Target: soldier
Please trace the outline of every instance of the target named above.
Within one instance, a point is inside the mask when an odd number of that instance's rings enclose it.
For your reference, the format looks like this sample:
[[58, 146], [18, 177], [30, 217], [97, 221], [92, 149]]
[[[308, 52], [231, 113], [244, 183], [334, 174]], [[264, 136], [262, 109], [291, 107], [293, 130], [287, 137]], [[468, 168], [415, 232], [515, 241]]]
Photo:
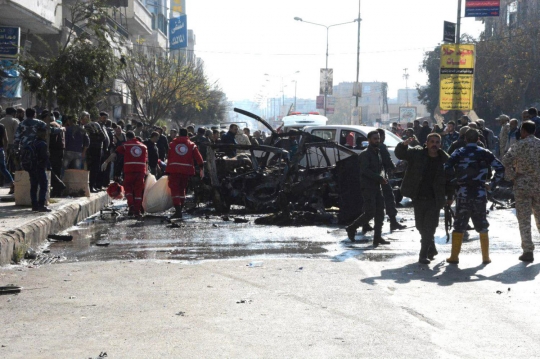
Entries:
[[389, 152], [387, 147], [384, 143], [385, 139], [385, 131], [382, 129], [376, 129], [379, 133], [380, 138], [380, 142], [379, 147], [382, 159], [384, 169], [386, 177], [387, 183], [381, 186], [385, 202], [385, 207], [386, 213], [390, 220], [390, 227], [391, 231], [402, 230], [406, 228], [406, 226], [398, 223], [396, 217], [398, 213], [396, 206], [395, 199], [392, 187], [388, 181], [388, 174], [395, 170], [395, 166], [392, 160]]
[[[475, 230], [480, 233], [480, 241], [484, 265], [492, 262], [489, 257], [489, 243], [488, 230], [489, 224], [486, 217], [487, 190], [494, 187], [502, 178], [504, 174], [504, 168], [500, 161], [488, 150], [482, 148], [477, 145], [479, 134], [476, 129], [469, 129], [464, 136], [468, 145], [455, 151], [445, 165], [445, 171], [455, 182], [458, 187], [457, 192], [456, 218], [454, 224], [454, 230], [452, 234], [452, 244], [451, 255], [446, 262], [454, 264], [459, 263], [459, 255], [464, 235], [470, 218], [473, 222]], [[486, 184], [491, 167], [495, 172], [491, 185], [486, 188]]]
[[203, 159], [197, 147], [188, 137], [188, 131], [183, 128], [179, 130], [179, 135], [169, 144], [167, 171], [169, 177], [168, 185], [171, 191], [173, 202], [175, 209], [175, 214], [170, 218], [182, 218], [182, 211], [189, 179], [189, 177], [195, 175], [194, 161], [199, 165], [201, 180], [204, 176]]
[[131, 131], [126, 132], [127, 141], [116, 148], [116, 152], [124, 156], [124, 179], [123, 184], [129, 208], [128, 215], [133, 215], [140, 218], [143, 193], [144, 189], [144, 181], [147, 170], [148, 155], [146, 146], [135, 138], [135, 134]]
[[363, 214], [358, 217], [353, 223], [346, 228], [347, 234], [349, 239], [354, 242], [357, 228], [367, 225], [371, 219], [375, 219], [373, 246], [376, 247], [381, 244], [385, 245], [390, 243], [382, 238], [382, 229], [384, 218], [384, 198], [382, 193], [381, 186], [388, 183], [384, 171], [383, 162], [379, 147], [380, 141], [380, 137], [379, 132], [375, 130], [368, 133], [368, 140], [369, 144], [368, 148], [361, 152], [359, 156], [361, 180], [361, 191], [363, 199]]
[[540, 191], [538, 188], [538, 181], [540, 178], [540, 139], [535, 138], [536, 125], [531, 121], [525, 121], [521, 127], [521, 140], [516, 143], [511, 147], [503, 158], [502, 162], [506, 168], [505, 177], [508, 180], [512, 180], [514, 184], [515, 205], [521, 236], [523, 253], [519, 258], [521, 261], [530, 262], [534, 261], [533, 251], [535, 247], [532, 241], [531, 232], [531, 214], [534, 214], [538, 230], [540, 231]]
[[449, 157], [447, 153], [441, 150], [441, 135], [434, 133], [428, 135], [426, 147], [408, 147], [415, 140], [413, 136], [396, 146], [395, 151], [396, 157], [401, 160], [406, 160], [408, 164], [401, 188], [402, 194], [412, 199], [413, 203], [416, 226], [421, 235], [421, 248], [419, 256], [419, 263], [428, 264], [438, 253], [434, 241], [434, 237], [439, 221], [440, 211], [446, 203], [451, 204], [453, 196], [453, 187], [445, 181], [444, 166]]
[[26, 118], [21, 122], [17, 128], [15, 135], [14, 142], [14, 148], [15, 152], [19, 153], [20, 149], [24, 148], [27, 145], [33, 143], [37, 133], [38, 129], [43, 129], [47, 132], [47, 127], [46, 123], [38, 119], [34, 119], [36, 112], [34, 108], [29, 108], [25, 110]]

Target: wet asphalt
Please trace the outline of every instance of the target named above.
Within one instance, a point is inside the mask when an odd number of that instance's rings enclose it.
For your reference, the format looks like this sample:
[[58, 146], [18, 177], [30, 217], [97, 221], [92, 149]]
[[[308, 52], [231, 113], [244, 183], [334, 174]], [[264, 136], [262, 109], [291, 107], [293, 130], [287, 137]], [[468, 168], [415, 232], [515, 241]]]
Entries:
[[[365, 261], [389, 261], [399, 256], [414, 256], [418, 253], [420, 237], [414, 226], [414, 217], [411, 203], [406, 199], [399, 207], [398, 220], [408, 226], [406, 230], [391, 232], [387, 221], [383, 228], [383, 236], [390, 241], [390, 245], [373, 248], [372, 242], [373, 232], [363, 235], [359, 232], [354, 243], [349, 240], [343, 227], [339, 225], [288, 227], [254, 224], [255, 219], [264, 215], [244, 214], [241, 208], [234, 209], [226, 216], [213, 213], [211, 209], [199, 208], [173, 224], [166, 220], [168, 213], [148, 215], [141, 220], [113, 216], [108, 212], [92, 217], [63, 233], [73, 235], [73, 242], [51, 242], [38, 249], [38, 253], [45, 251], [49, 257], [59, 258], [61, 262], [128, 260], [154, 260], [198, 262], [202, 261], [245, 258], [246, 262], [255, 264], [268, 258], [328, 258], [334, 261], [356, 260]], [[517, 223], [513, 209], [494, 209], [487, 215], [490, 222], [491, 250], [493, 254], [501, 252], [519, 255], [521, 251]], [[442, 260], [450, 251], [451, 244], [446, 242], [444, 227], [444, 215], [442, 211], [436, 235], [436, 243]], [[462, 252], [476, 252], [480, 257], [478, 234], [470, 230], [470, 239], [463, 244]], [[125, 213], [125, 202], [116, 202], [113, 207]], [[533, 228], [533, 239], [539, 241], [538, 233]], [[236, 223], [233, 218], [240, 218], [248, 223]]]

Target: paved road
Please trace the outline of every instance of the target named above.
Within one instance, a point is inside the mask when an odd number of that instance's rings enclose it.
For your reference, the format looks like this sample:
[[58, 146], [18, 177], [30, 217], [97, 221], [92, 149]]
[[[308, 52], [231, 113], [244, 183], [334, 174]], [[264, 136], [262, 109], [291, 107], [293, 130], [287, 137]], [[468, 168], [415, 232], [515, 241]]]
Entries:
[[[296, 357], [304, 358], [351, 357], [388, 358], [403, 357], [482, 358], [538, 357], [540, 328], [538, 299], [540, 264], [519, 263], [519, 236], [512, 210], [498, 210], [489, 214], [492, 225], [492, 264], [483, 266], [476, 234], [465, 245], [459, 266], [448, 265], [443, 261], [449, 250], [442, 228], [436, 233], [441, 255], [429, 266], [417, 265], [418, 233], [411, 230], [387, 234], [392, 240], [391, 246], [374, 249], [370, 243], [350, 244], [342, 228], [318, 226], [297, 228], [236, 224], [214, 216], [185, 219], [183, 228], [168, 228], [156, 218], [142, 222], [124, 221], [117, 226], [107, 221], [98, 221], [73, 229], [77, 237], [72, 243], [55, 243], [50, 246], [51, 255], [64, 255], [65, 261], [52, 265], [25, 265], [0, 269], [0, 284], [16, 284], [26, 288], [17, 296], [0, 296], [0, 316], [3, 320], [0, 336], [0, 358], [90, 358], [107, 351], [108, 358], [127, 358]], [[400, 210], [405, 223], [411, 223], [411, 208]], [[96, 247], [97, 240], [110, 241], [109, 247]], [[248, 265], [258, 261], [256, 268]]]

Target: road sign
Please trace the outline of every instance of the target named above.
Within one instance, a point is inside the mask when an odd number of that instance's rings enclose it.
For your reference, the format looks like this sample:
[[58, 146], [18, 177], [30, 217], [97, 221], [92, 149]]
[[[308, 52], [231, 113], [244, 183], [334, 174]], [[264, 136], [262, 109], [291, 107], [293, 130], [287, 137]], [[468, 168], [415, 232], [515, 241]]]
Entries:
[[465, 11], [465, 17], [498, 17], [500, 12], [500, 0], [466, 0]]
[[15, 57], [19, 54], [20, 42], [20, 27], [8, 27], [0, 26], [0, 58], [11, 58]]
[[449, 43], [455, 43], [456, 37], [456, 24], [451, 22], [444, 21], [443, 41]]
[[415, 107], [400, 107], [399, 110], [399, 122], [401, 122], [412, 123], [415, 119], [416, 121], [417, 113], [417, 108]]
[[176, 18], [171, 18], [169, 22], [169, 30], [170, 50], [175, 50], [188, 47], [187, 26], [187, 15], [182, 15]]
[[471, 44], [446, 44], [441, 46], [440, 81], [440, 106], [441, 110], [473, 110], [474, 83], [475, 51], [475, 45]]

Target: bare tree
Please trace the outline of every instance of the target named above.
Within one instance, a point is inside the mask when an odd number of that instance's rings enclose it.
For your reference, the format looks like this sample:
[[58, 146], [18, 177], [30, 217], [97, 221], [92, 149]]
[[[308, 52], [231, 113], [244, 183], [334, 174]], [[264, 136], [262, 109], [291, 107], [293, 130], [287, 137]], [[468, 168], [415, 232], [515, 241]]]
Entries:
[[158, 53], [146, 53], [144, 47], [136, 47], [128, 58], [124, 58], [124, 64], [120, 72], [120, 76], [128, 87], [136, 111], [144, 122], [153, 125], [158, 121], [168, 119], [177, 103], [198, 105], [205, 100], [204, 95], [208, 88], [207, 80], [202, 67], [191, 62], [186, 63], [180, 59], [168, 57]]

